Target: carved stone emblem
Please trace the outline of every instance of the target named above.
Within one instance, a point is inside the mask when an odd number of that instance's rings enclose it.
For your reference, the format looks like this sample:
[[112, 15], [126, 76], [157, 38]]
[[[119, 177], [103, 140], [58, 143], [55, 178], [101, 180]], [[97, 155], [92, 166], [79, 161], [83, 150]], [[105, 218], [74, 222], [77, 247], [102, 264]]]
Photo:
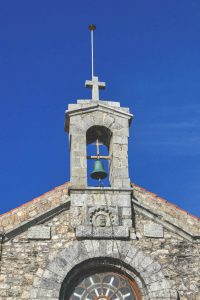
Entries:
[[95, 224], [96, 226], [105, 227], [107, 223], [108, 219], [107, 221], [107, 215], [101, 214], [100, 214], [96, 216], [95, 219]]
[[111, 212], [110, 212], [104, 208], [100, 208], [93, 211], [90, 216], [90, 224], [91, 222], [93, 226], [98, 227], [106, 227], [111, 226], [112, 223], [113, 225], [114, 219], [114, 218]]

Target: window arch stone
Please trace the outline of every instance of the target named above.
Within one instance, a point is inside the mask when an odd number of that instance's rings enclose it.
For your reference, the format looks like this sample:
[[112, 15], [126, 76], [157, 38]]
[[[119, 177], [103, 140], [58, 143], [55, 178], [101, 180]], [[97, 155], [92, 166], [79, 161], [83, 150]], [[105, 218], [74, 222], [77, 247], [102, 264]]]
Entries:
[[117, 241], [93, 240], [86, 240], [75, 242], [58, 253], [54, 259], [48, 263], [47, 267], [43, 271], [41, 277], [36, 277], [33, 284], [32, 295], [31, 299], [35, 299], [39, 300], [44, 299], [58, 300], [59, 298], [61, 287], [67, 275], [72, 269], [80, 264], [89, 260], [100, 258], [106, 259], [107, 258], [122, 264], [133, 279], [136, 282], [141, 294], [142, 300], [153, 300], [159, 298], [165, 300], [177, 300], [177, 293], [172, 282], [166, 279], [163, 272], [162, 267], [158, 262], [153, 260], [150, 256], [128, 242]]

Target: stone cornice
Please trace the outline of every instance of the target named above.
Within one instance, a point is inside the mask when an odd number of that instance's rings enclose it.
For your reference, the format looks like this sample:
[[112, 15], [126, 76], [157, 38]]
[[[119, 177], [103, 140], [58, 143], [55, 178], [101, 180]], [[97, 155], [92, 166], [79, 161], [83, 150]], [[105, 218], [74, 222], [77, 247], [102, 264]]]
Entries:
[[118, 192], [132, 193], [134, 189], [132, 188], [121, 188], [103, 187], [76, 187], [70, 186], [68, 189], [68, 193], [70, 196], [70, 193], [88, 193], [88, 192], [101, 194], [108, 193], [120, 193]]
[[133, 117], [133, 114], [130, 113], [123, 110], [119, 108], [114, 107], [102, 104], [103, 103], [94, 103], [96, 104], [89, 105], [85, 107], [80, 107], [79, 105], [77, 109], [70, 110], [66, 110], [65, 112], [66, 116], [65, 127], [65, 131], [68, 131], [69, 122], [68, 120], [69, 116], [78, 115], [82, 115], [87, 113], [96, 111], [96, 110], [104, 112], [108, 112], [108, 113], [112, 112], [112, 114], [118, 115], [130, 120], [131, 121]]

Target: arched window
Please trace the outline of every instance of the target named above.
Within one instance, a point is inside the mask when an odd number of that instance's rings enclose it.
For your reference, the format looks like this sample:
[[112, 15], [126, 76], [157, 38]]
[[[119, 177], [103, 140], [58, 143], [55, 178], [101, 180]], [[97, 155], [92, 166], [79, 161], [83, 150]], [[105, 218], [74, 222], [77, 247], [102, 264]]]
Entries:
[[98, 186], [100, 182], [93, 180], [90, 176], [94, 169], [94, 163], [98, 155], [100, 155], [100, 159], [102, 163], [106, 173], [108, 174], [107, 178], [102, 182], [103, 186], [110, 186], [109, 179], [109, 175], [110, 157], [109, 155], [111, 143], [112, 133], [108, 128], [104, 126], [100, 126], [96, 125], [89, 128], [86, 133], [87, 151], [87, 169], [88, 185], [93, 186]]
[[96, 259], [88, 262], [76, 268], [68, 275], [63, 283], [60, 296], [60, 300], [141, 300], [141, 296], [139, 290], [135, 281], [125, 271], [120, 268], [113, 265], [112, 266], [108, 263], [105, 264], [102, 259], [97, 261]]

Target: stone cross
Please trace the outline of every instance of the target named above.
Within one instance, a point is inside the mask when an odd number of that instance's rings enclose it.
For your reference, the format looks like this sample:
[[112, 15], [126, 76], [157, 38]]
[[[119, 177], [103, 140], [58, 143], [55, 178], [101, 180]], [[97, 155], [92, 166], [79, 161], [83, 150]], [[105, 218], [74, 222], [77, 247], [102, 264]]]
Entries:
[[92, 80], [86, 80], [85, 85], [86, 88], [92, 88], [92, 100], [99, 100], [99, 89], [105, 89], [106, 84], [104, 83], [106, 82], [100, 82], [98, 81], [98, 77], [93, 75]]

